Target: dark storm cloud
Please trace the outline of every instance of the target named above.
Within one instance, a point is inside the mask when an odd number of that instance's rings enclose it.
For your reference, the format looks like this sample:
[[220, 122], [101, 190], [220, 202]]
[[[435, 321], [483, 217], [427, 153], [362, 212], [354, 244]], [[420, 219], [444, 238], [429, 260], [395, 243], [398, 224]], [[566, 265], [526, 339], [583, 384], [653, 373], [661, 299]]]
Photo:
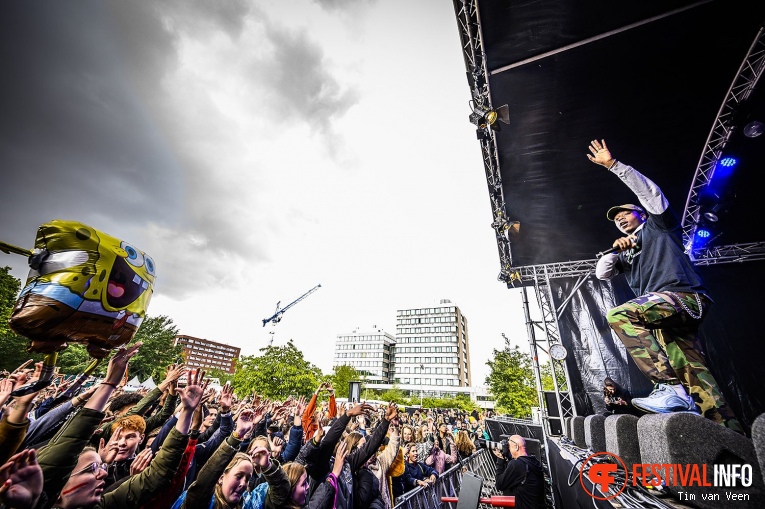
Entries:
[[[6, 5], [0, 21], [0, 47], [4, 77], [0, 97], [0, 164], [3, 170], [3, 185], [0, 191], [0, 208], [4, 232], [33, 231], [39, 222], [74, 213], [83, 221], [100, 216], [129, 218], [133, 221], [142, 221], [157, 215], [173, 218], [175, 195], [169, 191], [178, 180], [180, 170], [173, 155], [137, 98], [121, 65], [126, 57], [114, 35], [117, 26], [107, 5], [97, 2], [19, 2]], [[171, 47], [166, 37], [165, 47]]]
[[265, 83], [272, 91], [277, 102], [276, 107], [282, 116], [301, 119], [311, 125], [313, 129], [327, 136], [327, 142], [332, 143], [332, 121], [346, 113], [359, 99], [358, 92], [353, 89], [343, 89], [337, 79], [328, 71], [323, 52], [304, 31], [290, 31], [282, 27], [269, 24], [266, 31], [268, 38], [277, 50], [272, 59], [257, 64], [257, 75], [269, 77]]
[[[195, 144], [209, 143], [208, 152], [219, 151], [228, 132], [225, 122], [204, 90], [187, 106], [174, 100], [179, 91], [168, 89], [167, 80], [179, 71], [179, 49], [186, 38], [203, 43], [222, 32], [236, 45], [250, 22], [262, 22], [266, 26], [263, 45], [279, 49], [253, 65], [273, 101], [273, 116], [281, 121], [301, 119], [334, 144], [331, 123], [357, 101], [354, 91], [344, 91], [335, 77], [327, 71], [323, 53], [306, 34], [278, 28], [247, 1], [170, 0], [163, 2], [90, 1], [64, 2], [18, 1], [5, 6], [0, 22], [0, 64], [3, 71], [0, 98], [0, 218], [0, 240], [31, 248], [37, 226], [54, 218], [78, 220], [139, 245], [154, 257], [160, 270], [158, 289], [175, 297], [206, 282], [161, 268], [192, 266], [200, 260], [214, 260], [206, 277], [218, 281], [228, 277], [227, 268], [246, 258], [251, 263], [266, 259], [251, 225], [240, 225], [236, 220], [250, 204], [231, 201], [233, 183], [216, 179], [216, 164], [235, 164], [233, 154], [201, 155]], [[186, 125], [178, 107], [208, 113], [203, 123]], [[269, 111], [256, 110], [255, 115], [268, 115]], [[134, 239], [148, 238], [143, 245]]]

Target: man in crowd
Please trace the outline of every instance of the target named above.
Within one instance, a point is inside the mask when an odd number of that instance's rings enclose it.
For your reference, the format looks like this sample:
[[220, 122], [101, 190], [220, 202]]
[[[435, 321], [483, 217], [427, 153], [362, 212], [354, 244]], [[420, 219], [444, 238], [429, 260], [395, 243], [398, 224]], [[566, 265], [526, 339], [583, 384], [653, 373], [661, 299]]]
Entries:
[[535, 456], [526, 454], [526, 444], [524, 438], [518, 435], [512, 435], [508, 440], [503, 442], [502, 450], [495, 448], [491, 451], [497, 456], [496, 465], [496, 488], [506, 495], [514, 495], [516, 499], [516, 509], [545, 509], [545, 484], [542, 464]]

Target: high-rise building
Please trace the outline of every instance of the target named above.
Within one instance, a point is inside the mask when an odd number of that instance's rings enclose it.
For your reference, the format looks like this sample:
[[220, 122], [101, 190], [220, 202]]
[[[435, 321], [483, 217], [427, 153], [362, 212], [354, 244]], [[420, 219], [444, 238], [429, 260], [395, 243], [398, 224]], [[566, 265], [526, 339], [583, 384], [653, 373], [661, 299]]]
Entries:
[[374, 326], [371, 331], [354, 330], [350, 333], [337, 335], [333, 362], [333, 366], [349, 365], [365, 376], [365, 382], [375, 384], [388, 384], [393, 382], [395, 368], [394, 363], [395, 347], [396, 341], [392, 335]]
[[184, 350], [183, 356], [187, 365], [191, 367], [214, 368], [222, 370], [232, 374], [235, 373], [236, 363], [240, 355], [240, 348], [225, 344], [185, 335], [176, 335], [175, 344], [179, 344], [183, 346]]
[[444, 299], [437, 304], [427, 307], [397, 310], [395, 362], [395, 382], [403, 389], [413, 391], [423, 391], [429, 394], [448, 394], [450, 388], [471, 386], [468, 327], [466, 318], [458, 307], [448, 300]]

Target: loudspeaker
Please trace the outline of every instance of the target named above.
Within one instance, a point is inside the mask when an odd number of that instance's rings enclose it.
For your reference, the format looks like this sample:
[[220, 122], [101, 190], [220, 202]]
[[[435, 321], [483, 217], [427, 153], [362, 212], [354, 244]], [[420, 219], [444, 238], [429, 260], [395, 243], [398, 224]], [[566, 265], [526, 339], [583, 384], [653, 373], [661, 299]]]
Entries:
[[585, 434], [585, 443], [596, 452], [606, 451], [606, 442], [605, 423], [606, 417], [602, 415], [597, 414], [585, 417], [585, 426], [584, 424]]
[[532, 438], [525, 438], [526, 444], [526, 448], [527, 454], [533, 455], [537, 457], [538, 459], [542, 460], [542, 449], [540, 441]]
[[[732, 503], [725, 506], [726, 501], [734, 497], [736, 508], [761, 508], [765, 488], [752, 441], [737, 433], [699, 415], [687, 411], [669, 414], [654, 414], [641, 417], [638, 421], [637, 428], [642, 462], [647, 464], [706, 465], [707, 485], [703, 486], [693, 483], [688, 486], [667, 485], [666, 489], [680, 498], [679, 492], [683, 492], [681, 500], [693, 500], [693, 505], [703, 509], [716, 509], [720, 507], [733, 507]], [[732, 481], [731, 486], [715, 485], [713, 477], [715, 465], [751, 465], [751, 486], [744, 486], [740, 479]]]
[[[563, 428], [561, 416], [559, 414], [555, 391], [545, 391], [544, 396], [550, 427], [550, 435], [559, 436], [563, 434]], [[565, 414], [570, 413], [571, 409], [569, 398], [562, 399], [561, 404]], [[560, 393], [563, 395], [568, 393]]]

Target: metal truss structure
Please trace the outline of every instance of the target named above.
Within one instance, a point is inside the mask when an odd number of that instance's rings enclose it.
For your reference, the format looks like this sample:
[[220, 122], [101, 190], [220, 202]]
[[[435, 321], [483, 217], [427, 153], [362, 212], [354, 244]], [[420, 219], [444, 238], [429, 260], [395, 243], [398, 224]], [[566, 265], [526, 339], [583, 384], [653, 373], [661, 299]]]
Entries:
[[765, 259], [765, 241], [760, 242], [714, 247], [694, 252], [694, 261], [696, 265], [712, 265], [724, 263], [736, 263], [748, 261], [757, 261]]
[[[491, 226], [495, 232], [501, 268], [498, 278], [501, 282], [510, 283], [512, 279], [512, 263], [510, 235], [512, 230], [518, 223], [510, 220], [506, 217], [502, 180], [500, 172], [494, 131], [488, 126], [477, 125], [476, 133], [480, 143], [485, 173], [488, 187], [493, 220]], [[490, 111], [494, 109], [491, 103], [485, 58], [480, 30], [480, 22], [476, 0], [453, 0], [459, 31], [463, 54], [474, 110]]]
[[734, 79], [715, 120], [696, 169], [687, 199], [682, 219], [683, 241], [686, 251], [695, 258], [693, 251], [693, 240], [700, 217], [701, 207], [699, 200], [699, 194], [710, 182], [724, 149], [737, 129], [744, 127], [734, 125], [733, 121], [734, 115], [739, 105], [749, 97], [757, 84], [765, 69], [765, 29], [760, 29]]

